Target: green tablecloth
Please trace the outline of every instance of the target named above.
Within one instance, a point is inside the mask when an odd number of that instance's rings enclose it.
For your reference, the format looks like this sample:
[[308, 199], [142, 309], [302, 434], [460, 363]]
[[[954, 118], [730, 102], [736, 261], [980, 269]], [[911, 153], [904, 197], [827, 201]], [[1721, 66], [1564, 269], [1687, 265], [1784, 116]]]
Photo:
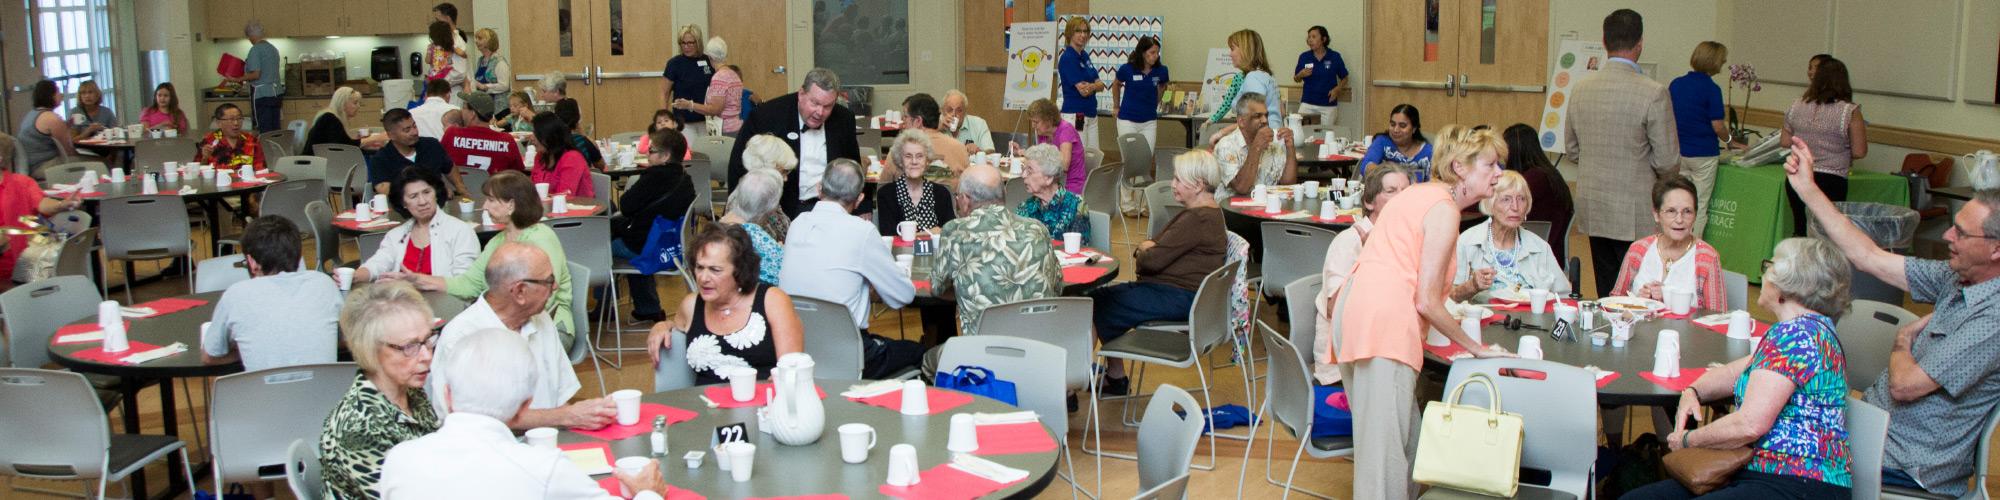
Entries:
[[[1777, 243], [1790, 235], [1793, 215], [1787, 201], [1783, 165], [1772, 164], [1752, 167], [1725, 165], [1718, 167], [1704, 239], [1719, 252], [1723, 269], [1743, 274], [1752, 282], [1760, 281], [1762, 261], [1770, 258]], [[1852, 171], [1849, 178], [1848, 201], [1869, 202], [1900, 206], [1909, 206], [1907, 181], [1894, 175], [1869, 171]]]

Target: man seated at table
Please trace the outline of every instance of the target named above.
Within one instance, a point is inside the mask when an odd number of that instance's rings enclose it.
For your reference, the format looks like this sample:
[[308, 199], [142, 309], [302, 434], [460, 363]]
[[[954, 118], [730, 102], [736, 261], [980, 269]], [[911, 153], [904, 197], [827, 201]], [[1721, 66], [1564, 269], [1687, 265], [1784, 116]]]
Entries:
[[283, 217], [259, 217], [248, 225], [243, 236], [244, 264], [252, 278], [229, 286], [216, 303], [208, 330], [200, 335], [204, 360], [218, 360], [239, 355], [247, 371], [307, 364], [335, 362], [339, 314], [342, 298], [334, 281], [327, 274], [300, 270], [301, 242], [297, 226]]
[[390, 140], [388, 145], [376, 151], [373, 161], [369, 162], [367, 180], [377, 194], [388, 194], [390, 182], [405, 168], [413, 165], [431, 169], [444, 178], [453, 178], [450, 157], [438, 140], [430, 137], [421, 136], [418, 131], [417, 121], [410, 110], [392, 109], [383, 114], [382, 121], [385, 132]]
[[1214, 150], [1223, 180], [1215, 189], [1217, 203], [1226, 203], [1230, 197], [1251, 193], [1256, 185], [1285, 185], [1294, 183], [1298, 171], [1294, 148], [1294, 142], [1289, 133], [1284, 137], [1276, 137], [1276, 132], [1267, 126], [1265, 100], [1263, 95], [1247, 91], [1239, 99], [1235, 108], [1237, 112], [1237, 126], [1233, 132], [1223, 136], [1215, 143]]
[[1061, 285], [1061, 269], [1046, 227], [1038, 221], [1017, 215], [1005, 205], [1001, 176], [998, 170], [990, 166], [976, 165], [967, 169], [960, 179], [955, 201], [959, 217], [944, 225], [932, 267], [931, 280], [938, 297], [956, 296], [962, 332], [977, 332], [979, 312], [992, 305], [1058, 295]]
[[[491, 174], [512, 170], [525, 172], [519, 145], [510, 134], [492, 129], [490, 121], [494, 118], [492, 96], [482, 92], [460, 93], [460, 98], [468, 105], [457, 112], [463, 125], [447, 128], [440, 142], [449, 159], [451, 165], [460, 166], [481, 170]], [[462, 181], [463, 173], [455, 170], [455, 175], [450, 179], [460, 193], [469, 193]]]
[[[1887, 371], [1864, 391], [1864, 400], [1890, 412], [1891, 423], [1885, 445], [1882, 485], [1921, 489], [1936, 494], [1956, 496], [1966, 492], [1984, 419], [2000, 399], [2000, 309], [1990, 302], [2000, 295], [2000, 193], [1980, 190], [1954, 214], [1945, 237], [1951, 257], [1943, 261], [1899, 255], [1883, 250], [1841, 213], [1813, 181], [1813, 154], [1801, 139], [1794, 138], [1786, 168], [1789, 183], [1833, 242], [1837, 244], [1856, 269], [1909, 292], [1914, 301], [1935, 304], [1932, 316], [1899, 330], [1891, 346]], [[1878, 355], [1853, 351], [1849, 356]]]
[[[451, 411], [437, 432], [395, 445], [384, 457], [379, 492], [383, 498], [481, 498], [618, 499], [558, 451], [516, 441], [507, 423], [518, 419], [531, 404], [540, 374], [536, 369], [540, 360], [528, 343], [508, 330], [484, 328], [465, 334], [449, 354], [441, 352], [433, 366], [454, 374], [448, 377], [434, 374], [431, 378], [440, 389], [435, 399]], [[654, 461], [635, 476], [613, 471], [615, 479], [636, 494], [635, 499], [661, 499], [669, 489]]]
[[552, 111], [556, 102], [567, 98], [566, 89], [566, 76], [560, 71], [552, 71], [538, 84], [534, 88], [535, 102], [533, 108], [538, 113]]
[[864, 337], [864, 379], [886, 379], [919, 363], [923, 349], [914, 342], [890, 339], [867, 332], [870, 313], [870, 287], [889, 308], [900, 308], [913, 301], [915, 289], [910, 279], [902, 274], [889, 248], [883, 245], [870, 221], [848, 214], [861, 202], [863, 185], [858, 165], [850, 160], [835, 160], [820, 182], [819, 200], [810, 211], [800, 214], [791, 224], [784, 251], [787, 255], [811, 257], [791, 259], [781, 268], [779, 280], [789, 294], [830, 301], [845, 305]]
[[927, 94], [919, 93], [906, 98], [903, 104], [904, 121], [901, 126], [905, 129], [913, 129], [924, 130], [931, 139], [937, 159], [943, 162], [955, 176], [970, 164], [969, 153], [963, 148], [949, 146], [960, 141], [955, 138], [940, 131], [941, 112], [937, 101]]
[[425, 97], [423, 103], [409, 110], [415, 118], [420, 137], [436, 139], [441, 138], [446, 127], [444, 121], [446, 116], [454, 113], [460, 108], [450, 103], [451, 84], [441, 79], [439, 80], [429, 80], [424, 86]]
[[[606, 397], [564, 405], [581, 387], [570, 363], [567, 349], [553, 320], [544, 312], [547, 303], [558, 287], [550, 259], [540, 248], [524, 243], [506, 243], [496, 250], [484, 272], [488, 290], [443, 328], [436, 350], [440, 358], [452, 355], [458, 341], [482, 329], [498, 328], [517, 333], [525, 339], [534, 357], [533, 369], [537, 374], [530, 403], [508, 424], [515, 429], [528, 429], [536, 427], [569, 427], [596, 428], [612, 422], [616, 412], [614, 404]], [[450, 377], [449, 371], [435, 366], [427, 389], [439, 415], [448, 413], [439, 380]]]
[[986, 121], [980, 117], [967, 114], [965, 107], [968, 99], [964, 93], [957, 89], [948, 90], [941, 104], [939, 130], [954, 137], [957, 143], [963, 145], [968, 155], [984, 151], [991, 151], [995, 149], [991, 132]]

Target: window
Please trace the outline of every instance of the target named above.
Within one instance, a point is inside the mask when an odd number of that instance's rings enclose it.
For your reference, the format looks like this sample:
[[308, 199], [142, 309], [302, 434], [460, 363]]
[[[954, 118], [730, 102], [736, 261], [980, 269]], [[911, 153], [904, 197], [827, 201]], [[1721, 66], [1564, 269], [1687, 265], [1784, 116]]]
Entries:
[[103, 106], [116, 110], [109, 13], [107, 0], [35, 0], [33, 12], [40, 69], [43, 77], [55, 82], [66, 98], [56, 111], [60, 115], [66, 115], [68, 106], [74, 105], [76, 88], [84, 81], [96, 81], [104, 95]]
[[813, 0], [813, 16], [815, 33], [814, 54], [815, 65], [831, 69], [839, 75], [844, 85], [909, 84], [909, 59], [908, 0]]

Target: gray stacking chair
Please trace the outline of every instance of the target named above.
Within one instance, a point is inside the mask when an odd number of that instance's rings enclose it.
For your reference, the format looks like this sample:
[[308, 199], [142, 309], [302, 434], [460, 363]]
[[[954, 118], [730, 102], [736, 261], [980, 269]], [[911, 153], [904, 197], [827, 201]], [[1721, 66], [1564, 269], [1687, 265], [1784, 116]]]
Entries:
[[[1090, 441], [1086, 445], [1086, 450], [1101, 450], [1101, 429], [1099, 422], [1098, 386], [1092, 382], [1095, 336], [1091, 334], [1093, 327], [1094, 301], [1086, 297], [1052, 297], [991, 305], [981, 311], [978, 329], [967, 334], [1017, 337], [1038, 341], [1062, 348], [1066, 354], [1064, 371], [1067, 375], [1064, 381], [1066, 390], [1088, 392], [1085, 425]], [[1101, 477], [1102, 455], [1095, 459]], [[1092, 495], [1102, 490], [1101, 478]]]
[[848, 308], [839, 303], [802, 296], [792, 296], [794, 309], [807, 333], [804, 337], [804, 351], [816, 362], [815, 377], [848, 380], [860, 380], [865, 370], [865, 349], [861, 334]]
[[359, 263], [366, 263], [375, 253], [379, 251], [381, 244], [386, 237], [387, 231], [381, 232], [370, 232], [357, 235], [355, 240], [357, 248], [359, 252]]
[[573, 366], [581, 364], [585, 358], [589, 358], [594, 366], [600, 388], [600, 395], [608, 395], [608, 389], [604, 378], [602, 366], [592, 350], [589, 335], [589, 324], [587, 303], [589, 286], [575, 286], [579, 282], [589, 282], [593, 277], [593, 273], [588, 267], [573, 260], [566, 263], [572, 278], [571, 302], [572, 322], [575, 331], [568, 349], [570, 360]]
[[1136, 500], [1176, 500], [1186, 498], [1187, 485], [1190, 477], [1190, 473], [1184, 473], [1179, 476], [1139, 493], [1131, 499]]
[[[1102, 345], [1099, 352], [1102, 357], [1136, 362], [1138, 366], [1130, 379], [1132, 388], [1143, 387], [1144, 367], [1150, 364], [1179, 368], [1193, 367], [1201, 384], [1205, 408], [1214, 406], [1207, 374], [1212, 367], [1205, 367], [1202, 360], [1212, 349], [1227, 342], [1230, 337], [1230, 288], [1236, 285], [1239, 265], [1224, 265], [1204, 277], [1190, 308], [1188, 323], [1184, 325], [1162, 326], [1142, 325]], [[1228, 434], [1210, 433], [1210, 462], [1196, 468], [1213, 471], [1215, 461], [1215, 438], [1248, 439], [1248, 434]], [[1255, 401], [1251, 394], [1250, 365], [1238, 365], [1245, 372], [1242, 378], [1246, 398], [1254, 407]], [[1136, 394], [1112, 399], [1129, 399], [1147, 396], [1142, 394]], [[1137, 425], [1128, 414], [1124, 419], [1128, 425]]]
[[1895, 338], [1901, 328], [1918, 320], [1917, 315], [1894, 305], [1868, 300], [1854, 300], [1848, 312], [1836, 321], [1836, 333], [1846, 359], [1846, 368], [1849, 387], [1864, 388], [1874, 384], [1882, 373], [1888, 368], [1890, 352]]
[[[603, 306], [597, 321], [599, 332], [620, 332], [623, 328], [622, 316], [618, 312], [619, 295], [612, 273], [611, 235], [609, 217], [601, 216], [589, 216], [560, 219], [549, 219], [542, 222], [554, 231], [569, 261], [584, 265], [589, 271], [588, 280], [579, 280], [572, 276], [572, 287], [588, 290], [603, 289], [597, 296], [602, 302]], [[581, 301], [573, 301], [571, 308], [577, 310], [588, 310], [588, 299]]]
[[1313, 360], [1318, 305], [1315, 300], [1323, 287], [1323, 275], [1315, 273], [1295, 280], [1284, 287], [1284, 295], [1286, 300], [1289, 341], [1300, 351], [1302, 363], [1310, 370]]
[[96, 242], [98, 228], [89, 228], [71, 235], [63, 240], [62, 247], [58, 256], [55, 272], [57, 276], [81, 276], [87, 279], [94, 279], [94, 272], [95, 260], [92, 248]]
[[289, 459], [285, 465], [287, 483], [293, 495], [300, 500], [321, 500], [325, 489], [320, 466], [317, 440], [300, 439], [292, 441], [288, 447]]
[[283, 176], [287, 180], [326, 180], [328, 176], [327, 159], [316, 156], [293, 155], [295, 156], [282, 156], [270, 162], [270, 168]]
[[211, 426], [209, 452], [213, 458], [214, 484], [225, 485], [231, 482], [275, 480], [285, 478], [284, 465], [290, 458], [289, 444], [297, 440], [317, 442], [325, 419], [354, 382], [358, 367], [352, 363], [327, 363], [274, 368], [215, 378], [208, 407]]
[[203, 293], [224, 291], [231, 285], [251, 278], [243, 254], [233, 254], [201, 260], [196, 264], [194, 293]]
[[[1520, 465], [1522, 469], [1547, 472], [1548, 484], [1520, 483], [1518, 497], [1548, 497], [1552, 493], [1568, 494], [1573, 498], [1588, 498], [1595, 489], [1591, 474], [1596, 455], [1598, 415], [1594, 377], [1585, 369], [1550, 361], [1513, 358], [1461, 359], [1452, 365], [1445, 387], [1453, 389], [1474, 373], [1486, 374], [1502, 397], [1493, 397], [1483, 385], [1473, 385], [1463, 392], [1460, 404], [1486, 407], [1498, 399], [1502, 411], [1521, 415], [1524, 425]], [[1423, 498], [1477, 498], [1481, 496], [1434, 487]], [[1546, 376], [1540, 380], [1506, 375], [1518, 371], [1540, 372]]]
[[1189, 474], [1192, 457], [1199, 443], [1205, 423], [1200, 416], [1203, 410], [1188, 392], [1171, 384], [1163, 384], [1156, 390], [1154, 398], [1147, 406], [1138, 433], [1138, 483], [1141, 490], [1150, 490], [1170, 483], [1178, 479], [1184, 481]]
[[1267, 221], [1260, 224], [1262, 239], [1262, 268], [1260, 292], [1267, 296], [1281, 295], [1285, 286], [1303, 276], [1320, 274], [1328, 248], [1337, 234], [1333, 231], [1298, 223]]
[[1091, 230], [1085, 239], [1084, 244], [1107, 255], [1113, 254], [1112, 247], [1113, 241], [1110, 227], [1112, 223], [1112, 215], [1100, 210], [1093, 210], [1089, 212], [1089, 217]]
[[318, 264], [315, 268], [322, 271], [327, 271], [337, 267], [344, 267], [348, 264], [341, 259], [339, 248], [339, 238], [333, 227], [334, 211], [326, 202], [316, 200], [306, 204], [305, 209], [308, 230], [313, 234], [316, 250], [314, 263]]
[[1185, 206], [1173, 198], [1171, 183], [1156, 183], [1145, 188], [1145, 196], [1148, 207], [1149, 224], [1147, 238], [1155, 238], [1178, 213], [1185, 210]]
[[270, 161], [280, 157], [289, 156], [296, 151], [294, 141], [296, 134], [288, 128], [257, 134], [259, 144], [266, 157], [267, 164], [274, 162]]
[[1886, 444], [1886, 435], [1890, 418], [1887, 411], [1850, 395], [1846, 398], [1845, 425], [1850, 450], [1851, 491], [1853, 500], [1875, 500], [1881, 496], [1882, 485], [1881, 481], [1882, 467]]
[[[0, 447], [0, 474], [23, 478], [61, 480], [97, 480], [96, 498], [107, 498], [109, 483], [122, 481], [147, 466], [177, 453], [183, 468], [179, 471], [187, 485], [195, 485], [184, 443], [175, 437], [160, 435], [114, 434], [110, 432], [105, 411], [93, 395], [91, 385], [82, 374], [29, 368], [0, 368], [0, 441], [9, 444]], [[141, 496], [129, 490], [126, 496]]]
[[[128, 196], [107, 199], [100, 202], [101, 237], [106, 260], [125, 261], [126, 303], [132, 303], [133, 261], [171, 259], [176, 257], [189, 258], [192, 245], [188, 215], [178, 194]], [[188, 268], [189, 286], [192, 290], [192, 269]]]
[[671, 331], [668, 335], [668, 344], [661, 349], [659, 362], [654, 368], [654, 392], [662, 392], [695, 386], [695, 374], [687, 363], [686, 354], [687, 339], [685, 332]]
[[1724, 270], [1723, 277], [1727, 307], [1731, 310], [1747, 310], [1748, 302], [1747, 291], [1748, 285], [1746, 276], [1740, 273]]
[[314, 146], [311, 154], [325, 159], [330, 179], [340, 179], [340, 191], [343, 196], [344, 205], [349, 206], [373, 195], [372, 187], [367, 184], [367, 167], [364, 154], [358, 147], [342, 144], [319, 144]]
[[197, 156], [198, 148], [194, 138], [182, 137], [140, 140], [134, 144], [134, 163], [135, 168], [157, 171], [168, 161], [179, 162], [190, 162]]
[[46, 181], [52, 184], [77, 184], [85, 174], [98, 175], [100, 181], [109, 171], [104, 163], [80, 161], [54, 165], [43, 168], [42, 175]]
[[[1258, 323], [1260, 337], [1269, 356], [1263, 405], [1259, 407], [1258, 422], [1268, 417], [1276, 417], [1276, 426], [1272, 427], [1266, 441], [1266, 482], [1284, 487], [1287, 496], [1294, 491], [1320, 498], [1333, 498], [1328, 495], [1294, 486], [1299, 459], [1307, 453], [1318, 459], [1353, 455], [1353, 440], [1351, 436], [1328, 438], [1314, 438], [1310, 436], [1314, 414], [1314, 381], [1301, 353], [1292, 342], [1280, 336], [1260, 319]], [[1282, 482], [1275, 477], [1273, 467], [1277, 433], [1281, 427], [1299, 441], [1292, 458], [1291, 471]], [[1255, 446], [1255, 428], [1245, 450], [1244, 464], [1239, 472], [1239, 492], [1246, 476], [1251, 453]]]

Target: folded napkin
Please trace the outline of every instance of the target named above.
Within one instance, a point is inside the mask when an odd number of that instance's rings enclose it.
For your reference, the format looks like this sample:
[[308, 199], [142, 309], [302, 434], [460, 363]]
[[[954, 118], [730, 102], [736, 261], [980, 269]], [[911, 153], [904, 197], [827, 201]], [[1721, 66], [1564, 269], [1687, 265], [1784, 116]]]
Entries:
[[191, 185], [187, 185], [183, 184], [177, 191], [178, 194], [183, 195], [191, 195], [196, 194], [200, 191]]
[[842, 397], [857, 399], [870, 397], [900, 391], [904, 384], [902, 380], [883, 380], [868, 383], [852, 385], [847, 391], [840, 393]]
[[1230, 206], [1249, 206], [1253, 207], [1266, 205], [1264, 203], [1256, 201], [1252, 198], [1246, 197], [1237, 197], [1229, 199]]
[[1304, 219], [1312, 217], [1311, 213], [1304, 211], [1292, 211], [1270, 216], [1273, 218], [1284, 220], [1293, 220]]
[[121, 361], [126, 364], [139, 364], [177, 354], [187, 351], [188, 348], [185, 343], [177, 342], [166, 346], [122, 357]]
[[614, 469], [612, 464], [614, 460], [608, 442], [587, 442], [563, 444], [558, 445], [558, 449], [562, 450], [562, 454], [575, 466], [587, 475], [610, 474]]
[[972, 413], [975, 425], [988, 425], [1011, 424], [1031, 422], [1039, 422], [1038, 414], [1032, 411], [1018, 411], [1005, 413]]
[[988, 480], [1004, 484], [1024, 480], [1029, 475], [1027, 471], [1010, 467], [966, 453], [959, 453], [953, 455], [953, 460], [949, 465], [953, 468]]

